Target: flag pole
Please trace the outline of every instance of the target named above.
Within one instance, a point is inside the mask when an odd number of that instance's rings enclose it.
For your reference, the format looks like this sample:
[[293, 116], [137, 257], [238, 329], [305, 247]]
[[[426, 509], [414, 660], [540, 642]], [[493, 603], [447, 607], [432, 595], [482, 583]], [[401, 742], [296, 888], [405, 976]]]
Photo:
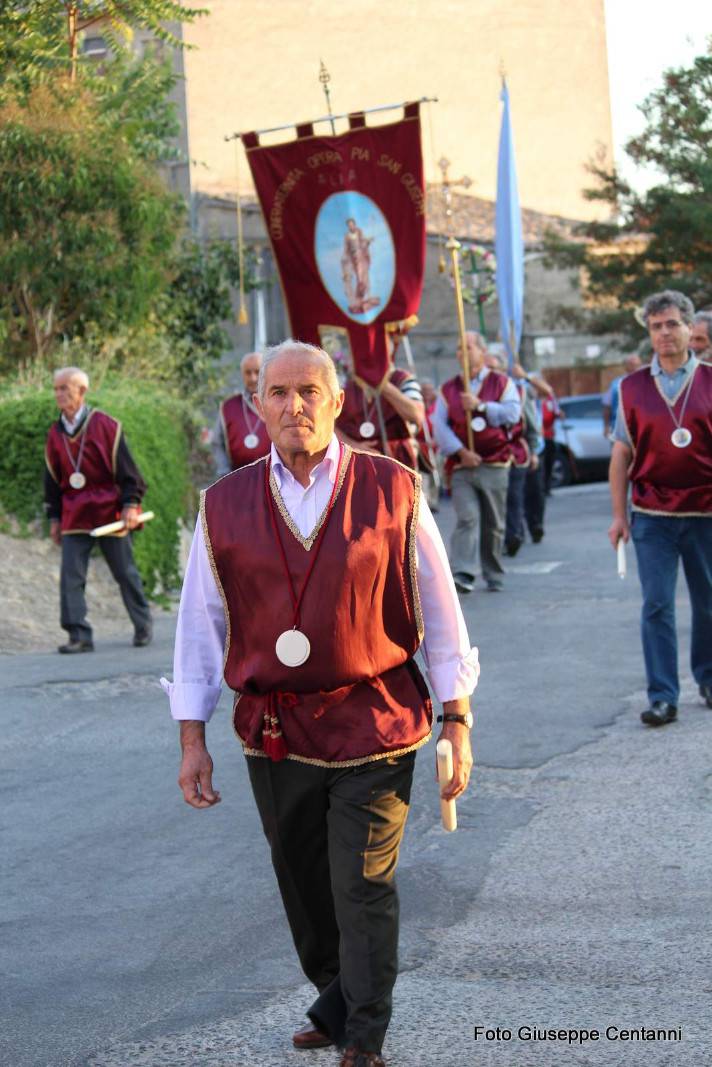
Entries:
[[[454, 285], [455, 301], [462, 355], [462, 364], [465, 389], [467, 393], [471, 393], [469, 356], [467, 346], [466, 324], [460, 272], [459, 253], [461, 245], [454, 235], [451, 188], [454, 184], [468, 188], [472, 180], [466, 177], [457, 182], [449, 181], [448, 174], [450, 162], [444, 157], [438, 162], [443, 175], [442, 184], [445, 201], [446, 227], [448, 234], [448, 239], [445, 246], [451, 255], [451, 262]], [[469, 451], [474, 452], [474, 437], [469, 412], [466, 412], [467, 420], [467, 446]]]
[[322, 59], [320, 59], [320, 68], [318, 77], [324, 92], [331, 129], [332, 135], [336, 134], [335, 124], [331, 106], [329, 84], [331, 77]]

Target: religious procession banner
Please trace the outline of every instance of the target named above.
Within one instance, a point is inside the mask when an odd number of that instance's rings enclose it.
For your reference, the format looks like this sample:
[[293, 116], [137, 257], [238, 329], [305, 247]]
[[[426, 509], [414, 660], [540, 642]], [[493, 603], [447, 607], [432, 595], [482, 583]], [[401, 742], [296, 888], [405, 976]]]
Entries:
[[419, 104], [406, 104], [401, 121], [368, 128], [363, 112], [349, 115], [349, 131], [338, 135], [315, 135], [312, 124], [297, 126], [297, 138], [287, 143], [261, 147], [257, 133], [241, 135], [280, 275], [293, 338], [322, 346], [338, 359], [342, 354], [352, 362], [357, 377], [369, 385], [380, 385], [388, 369], [387, 334], [406, 330], [415, 323], [421, 296], [425, 258], [425, 206]]

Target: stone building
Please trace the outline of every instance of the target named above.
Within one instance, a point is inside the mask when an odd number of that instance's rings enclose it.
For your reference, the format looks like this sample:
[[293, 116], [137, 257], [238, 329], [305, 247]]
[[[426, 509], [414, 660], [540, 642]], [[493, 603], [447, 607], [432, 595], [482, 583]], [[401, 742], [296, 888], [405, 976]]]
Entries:
[[[525, 318], [522, 357], [531, 366], [587, 366], [594, 374], [615, 357], [602, 340], [554, 329], [551, 307], [579, 300], [568, 274], [543, 269], [541, 239], [547, 226], [568, 229], [573, 219], [590, 219], [601, 209], [581, 194], [589, 181], [585, 165], [595, 157], [600, 164], [613, 158], [603, 0], [447, 0], [389, 0], [358, 0], [346, 7], [324, 0], [280, 0], [268, 5], [239, 0], [203, 0], [210, 14], [181, 30], [187, 49], [174, 60], [182, 79], [176, 97], [182, 121], [183, 162], [174, 167], [170, 179], [189, 201], [191, 227], [203, 240], [236, 236], [237, 144], [225, 138], [236, 131], [274, 127], [324, 115], [325, 103], [318, 77], [321, 58], [328, 68], [334, 112], [341, 113], [433, 95], [440, 101], [423, 109], [424, 160], [428, 187], [428, 256], [420, 322], [410, 337], [420, 371], [438, 381], [450, 373], [457, 328], [449, 277], [437, 270], [444, 223], [437, 161], [443, 154], [452, 161], [452, 171], [470, 176], [472, 194], [455, 194], [455, 234], [463, 240], [487, 246], [493, 243], [501, 74], [507, 72], [526, 245]], [[264, 289], [250, 295], [250, 326], [233, 326], [235, 356], [259, 343], [279, 340], [289, 332], [269, 245], [241, 150], [239, 186], [243, 202], [246, 240], [257, 250]], [[497, 339], [498, 316], [495, 303], [487, 307], [485, 321], [489, 339]], [[262, 138], [263, 144], [291, 138], [293, 129]], [[468, 326], [478, 327], [477, 309], [467, 307]], [[392, 122], [394, 112], [375, 119]]]

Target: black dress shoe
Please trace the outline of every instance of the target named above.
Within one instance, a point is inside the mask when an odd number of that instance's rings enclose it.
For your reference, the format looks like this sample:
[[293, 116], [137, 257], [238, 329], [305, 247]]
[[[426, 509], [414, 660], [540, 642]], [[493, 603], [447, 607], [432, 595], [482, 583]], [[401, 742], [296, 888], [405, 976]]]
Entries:
[[664, 701], [653, 701], [650, 708], [641, 714], [641, 721], [648, 726], [657, 727], [673, 722], [677, 719], [677, 707]]
[[292, 1039], [294, 1047], [301, 1050], [322, 1048], [330, 1046], [334, 1044], [330, 1037], [310, 1024], [300, 1030], [296, 1031], [293, 1035]]
[[505, 554], [511, 557], [517, 556], [516, 555], [523, 543], [520, 537], [515, 536], [505, 541]]
[[700, 685], [699, 692], [705, 701], [707, 707], [712, 708], [712, 685]]
[[58, 652], [62, 654], [74, 654], [94, 651], [94, 646], [92, 641], [84, 640], [70, 640], [69, 642], [58, 647]]
[[544, 530], [542, 527], [538, 527], [531, 531], [532, 542], [536, 544], [537, 543], [541, 542], [544, 536]]
[[133, 642], [133, 647], [144, 647], [150, 644], [152, 640], [152, 628], [145, 628], [147, 629], [137, 630], [134, 635]]

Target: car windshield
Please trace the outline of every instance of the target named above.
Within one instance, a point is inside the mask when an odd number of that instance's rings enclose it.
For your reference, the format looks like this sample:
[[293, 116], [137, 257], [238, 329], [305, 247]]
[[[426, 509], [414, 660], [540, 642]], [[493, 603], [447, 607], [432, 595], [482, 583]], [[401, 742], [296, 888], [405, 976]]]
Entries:
[[559, 403], [564, 413], [567, 418], [600, 418], [602, 415], [602, 405], [600, 396], [592, 396], [569, 399]]

